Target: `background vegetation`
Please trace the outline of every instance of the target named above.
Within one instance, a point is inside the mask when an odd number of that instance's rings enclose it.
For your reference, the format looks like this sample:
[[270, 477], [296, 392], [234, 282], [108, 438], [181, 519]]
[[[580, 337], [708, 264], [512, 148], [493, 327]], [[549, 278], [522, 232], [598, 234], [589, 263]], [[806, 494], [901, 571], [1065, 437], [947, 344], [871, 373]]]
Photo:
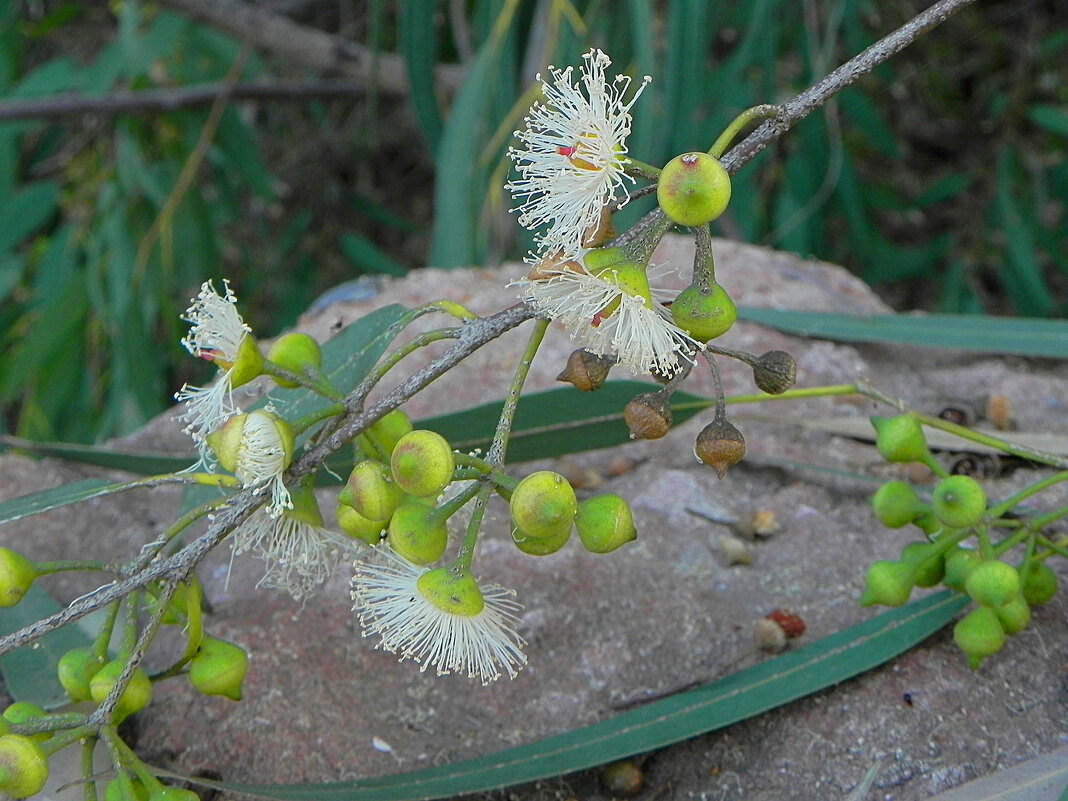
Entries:
[[[289, 325], [322, 291], [358, 276], [436, 265], [449, 268], [522, 256], [528, 246], [507, 214], [505, 149], [533, 95], [533, 76], [548, 63], [570, 64], [592, 44], [607, 50], [621, 71], [655, 78], [637, 105], [631, 151], [656, 164], [685, 149], [706, 149], [722, 127], [742, 108], [789, 97], [920, 10], [925, 2], [750, 0], [742, 1], [416, 0], [405, 3], [275, 0], [257, 8], [367, 49], [370, 76], [316, 93], [332, 75], [261, 43], [250, 46], [183, 13], [188, 2], [8, 2], [0, 13], [0, 422], [5, 432], [31, 438], [89, 441], [129, 432], [169, 405], [170, 393], [185, 380], [203, 380], [179, 357], [180, 313], [202, 279], [230, 277], [258, 332], [268, 336]], [[736, 177], [734, 199], [718, 233], [844, 264], [874, 285], [899, 308], [1064, 317], [1068, 311], [1068, 20], [1058, 0], [990, 1], [971, 6], [811, 117]], [[125, 93], [217, 86], [228, 76], [242, 84], [302, 81], [308, 89], [273, 99], [176, 108], [64, 115], [24, 111], [29, 100], [46, 105], [67, 93], [100, 99]], [[627, 211], [634, 218], [648, 207], [646, 199]]]

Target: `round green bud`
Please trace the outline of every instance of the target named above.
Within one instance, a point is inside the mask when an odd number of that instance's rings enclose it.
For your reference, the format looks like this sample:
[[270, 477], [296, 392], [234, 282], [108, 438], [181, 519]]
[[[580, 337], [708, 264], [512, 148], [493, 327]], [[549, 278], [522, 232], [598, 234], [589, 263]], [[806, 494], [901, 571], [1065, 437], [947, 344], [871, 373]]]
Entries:
[[529, 536], [513, 525], [511, 533], [513, 542], [520, 551], [528, 555], [537, 556], [548, 556], [558, 551], [569, 541], [571, 534], [571, 526], [563, 527], [555, 534], [548, 537], [539, 537]]
[[337, 517], [338, 525], [345, 534], [353, 538], [358, 539], [370, 545], [375, 546], [379, 544], [386, 526], [385, 521], [373, 521], [365, 517], [351, 507], [340, 503], [337, 509]]
[[[129, 682], [119, 698], [114, 710], [114, 721], [116, 725], [129, 716], [144, 708], [150, 702], [152, 695], [152, 684], [144, 670], [139, 667], [134, 670]], [[97, 704], [102, 703], [116, 683], [124, 668], [124, 660], [113, 660], [102, 667], [93, 677], [90, 684], [91, 699]]]
[[945, 572], [943, 583], [948, 588], [964, 593], [966, 580], [973, 570], [983, 561], [981, 556], [976, 550], [957, 547], [948, 553], [945, 558]]
[[398, 441], [405, 435], [413, 430], [412, 422], [405, 412], [399, 409], [394, 409], [375, 422], [361, 438], [369, 437], [377, 443], [387, 455], [391, 455]]
[[707, 153], [692, 152], [678, 155], [666, 164], [661, 173], [657, 188], [658, 203], [670, 220], [680, 225], [691, 226], [705, 225], [720, 216], [727, 207], [731, 194], [730, 176], [717, 159]]
[[7, 548], [0, 547], [0, 607], [11, 607], [19, 603], [34, 581], [40, 574], [36, 565], [18, 553]]
[[980, 523], [987, 509], [987, 497], [981, 485], [973, 477], [962, 475], [953, 475], [942, 480], [932, 493], [932, 510], [938, 519], [948, 527], [956, 529], [969, 528]]
[[965, 582], [965, 591], [977, 603], [983, 606], [994, 608], [1003, 606], [1013, 600], [1020, 593], [1021, 585], [1018, 571], [1011, 566], [998, 560], [990, 560], [977, 565], [970, 573]]
[[945, 572], [945, 560], [941, 548], [937, 543], [913, 542], [905, 546], [900, 555], [900, 561], [911, 564], [915, 570], [914, 585], [925, 588], [936, 586], [943, 580]]
[[[646, 271], [644, 267], [635, 263], [628, 262], [604, 268], [595, 273], [598, 277], [608, 283], [617, 287], [621, 293], [641, 299], [644, 306], [651, 309], [653, 305], [652, 295]], [[618, 309], [622, 302], [621, 298], [617, 297], [609, 301], [604, 308], [596, 312], [590, 322], [593, 327], [597, 327]]]
[[1001, 649], [1005, 641], [1005, 633], [997, 616], [991, 608], [980, 607], [973, 610], [954, 625], [953, 633], [954, 641], [968, 658], [970, 667], [975, 670], [983, 660]]
[[1052, 569], [1044, 562], [1031, 562], [1020, 569], [1021, 579], [1021, 592], [1026, 602], [1031, 606], [1046, 604], [1055, 595], [1058, 585], [1058, 578]]
[[6, 734], [0, 737], [0, 793], [15, 799], [27, 798], [37, 794], [43, 789], [48, 777], [47, 758], [38, 743], [28, 737], [15, 734]]
[[[311, 371], [317, 371], [322, 365], [322, 353], [318, 342], [306, 333], [293, 332], [279, 337], [269, 349], [267, 358], [276, 364], [296, 374], [305, 376]], [[275, 378], [279, 386], [293, 388], [300, 386], [298, 382]]]
[[881, 486], [873, 496], [871, 502], [876, 517], [886, 526], [890, 528], [900, 528], [914, 521], [926, 511], [927, 507], [921, 500], [912, 487], [904, 481], [896, 480], [888, 482]]
[[605, 269], [633, 263], [631, 259], [621, 247], [600, 247], [591, 249], [584, 255], [583, 262], [586, 270], [590, 273], [596, 275]]
[[716, 282], [706, 289], [693, 283], [679, 294], [670, 305], [671, 316], [677, 326], [699, 342], [706, 342], [722, 335], [732, 327], [737, 317], [736, 306], [724, 289]]
[[122, 772], [105, 785], [104, 801], [147, 801], [150, 795], [148, 790], [142, 782], [126, 773]]
[[202, 639], [198, 650], [190, 661], [188, 674], [191, 685], [198, 691], [206, 695], [221, 695], [236, 701], [242, 700], [242, 686], [248, 667], [248, 656], [242, 648], [233, 643], [206, 635]]
[[435, 509], [427, 505], [421, 498], [409, 496], [400, 503], [389, 522], [388, 539], [390, 547], [400, 556], [413, 564], [426, 565], [436, 561], [442, 557], [446, 549], [448, 541], [447, 521], [435, 513]]
[[578, 510], [578, 502], [574, 491], [569, 482], [560, 474], [550, 471], [538, 471], [522, 479], [513, 492], [510, 501], [511, 518], [523, 537], [540, 538], [556, 538], [564, 531], [569, 532]]
[[240, 413], [232, 416], [217, 430], [207, 435], [205, 439], [219, 463], [224, 469], [235, 473], [242, 441], [243, 430], [248, 414]]
[[873, 563], [868, 569], [865, 586], [860, 601], [860, 606], [868, 606], [878, 604], [889, 606], [901, 606], [908, 601], [915, 580], [915, 566], [905, 562], [880, 560]]
[[1031, 619], [1030, 609], [1022, 594], [1018, 594], [1013, 600], [1002, 606], [995, 608], [994, 611], [1005, 633], [1011, 636], [1019, 633], [1027, 628]]
[[483, 596], [476, 581], [470, 573], [457, 571], [449, 566], [428, 571], [417, 579], [417, 588], [423, 596], [438, 608], [448, 613], [464, 617], [472, 617], [481, 613], [485, 605]]
[[91, 698], [90, 685], [92, 677], [102, 668], [105, 662], [102, 658], [95, 656], [89, 647], [77, 647], [66, 652], [59, 660], [57, 667], [57, 673], [59, 682], [70, 698], [74, 701], [86, 701]]
[[905, 463], [925, 460], [929, 452], [922, 427], [918, 420], [910, 415], [901, 415], [890, 418], [874, 416], [869, 419], [876, 431], [876, 445], [879, 452], [886, 461], [894, 463]]
[[[14, 702], [5, 709], [2, 716], [6, 723], [12, 725], [33, 723], [47, 716], [47, 711], [39, 705], [28, 701]], [[51, 732], [40, 732], [26, 736], [37, 742], [45, 742], [53, 736]]]
[[193, 791], [181, 788], [173, 787], [163, 787], [149, 795], [148, 801], [199, 801], [199, 796]]
[[404, 491], [394, 482], [391, 470], [383, 463], [373, 460], [364, 460], [355, 466], [348, 477], [346, 485], [338, 495], [339, 503], [350, 506], [368, 520], [388, 521], [405, 495]]
[[255, 339], [251, 334], [246, 334], [239, 344], [236, 358], [232, 364], [216, 358], [215, 363], [222, 369], [231, 371], [231, 387], [236, 388], [245, 384], [262, 374], [263, 359]]
[[637, 534], [630, 508], [623, 498], [615, 494], [602, 494], [579, 503], [575, 521], [575, 526], [583, 546], [592, 553], [608, 553], [635, 539]]
[[437, 496], [451, 483], [455, 464], [451, 446], [445, 438], [435, 432], [427, 430], [416, 430], [404, 435], [397, 443], [392, 453], [391, 462], [392, 474], [395, 482], [406, 493], [417, 496]]

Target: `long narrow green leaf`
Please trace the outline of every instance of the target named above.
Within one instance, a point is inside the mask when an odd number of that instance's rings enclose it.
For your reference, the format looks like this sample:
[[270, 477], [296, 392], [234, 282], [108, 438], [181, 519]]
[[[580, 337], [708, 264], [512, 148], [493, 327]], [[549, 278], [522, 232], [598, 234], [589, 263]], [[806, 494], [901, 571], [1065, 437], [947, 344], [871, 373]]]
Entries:
[[[15, 700], [35, 703], [47, 709], [52, 709], [70, 702], [58, 679], [55, 667], [62, 655], [73, 648], [91, 645], [91, 639], [77, 626], [63, 626], [37, 638], [32, 642], [0, 656], [0, 673], [3, 677], [6, 691]], [[6, 635], [59, 611], [60, 605], [35, 583], [16, 606], [0, 609], [0, 636]]]
[[954, 348], [978, 352], [1005, 353], [1039, 357], [1068, 358], [1068, 322], [1060, 320], [941, 314], [919, 315], [856, 315], [821, 312], [794, 311], [745, 307], [738, 310], [741, 318], [794, 334], [813, 338], [853, 342], [881, 342], [931, 348]]
[[436, 4], [430, 0], [411, 0], [400, 5], [401, 18], [399, 24], [400, 41], [407, 69], [410, 102], [431, 154], [437, 150], [441, 136], [442, 122], [435, 94], [434, 66], [436, 53], [435, 18]]
[[[608, 382], [596, 392], [586, 393], [567, 387], [524, 395], [519, 404], [507, 452], [508, 462], [519, 462], [551, 457], [617, 445], [630, 441], [629, 431], [622, 418], [623, 408], [636, 394], [660, 389], [658, 385], [629, 380]], [[502, 402], [491, 402], [471, 409], [422, 420], [418, 425], [441, 433], [457, 450], [488, 449], [502, 406]], [[672, 405], [703, 401], [699, 396], [676, 391], [672, 396]], [[684, 422], [700, 410], [699, 405], [674, 412], [674, 424]]]
[[115, 483], [96, 478], [90, 478], [47, 490], [18, 497], [0, 503], [0, 523], [9, 522], [44, 512], [52, 509], [120, 491], [129, 485], [125, 483]]
[[730, 675], [696, 689], [659, 700], [580, 729], [476, 759], [407, 773], [340, 783], [312, 785], [243, 785], [190, 779], [205, 786], [267, 798], [330, 801], [421, 801], [490, 790], [576, 771], [665, 746], [745, 720], [876, 667], [917, 644], [946, 624], [968, 603], [967, 597], [941, 592], [898, 609], [894, 609], [807, 646]]

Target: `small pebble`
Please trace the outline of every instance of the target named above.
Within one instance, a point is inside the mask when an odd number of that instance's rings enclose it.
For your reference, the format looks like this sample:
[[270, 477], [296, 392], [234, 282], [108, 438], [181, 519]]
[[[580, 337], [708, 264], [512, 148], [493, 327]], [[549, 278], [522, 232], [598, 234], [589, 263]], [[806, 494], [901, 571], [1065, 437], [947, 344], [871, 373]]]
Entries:
[[774, 653], [783, 651], [787, 645], [787, 636], [782, 627], [776, 622], [768, 618], [763, 618], [755, 622], [754, 629], [754, 639], [758, 647], [763, 650]]

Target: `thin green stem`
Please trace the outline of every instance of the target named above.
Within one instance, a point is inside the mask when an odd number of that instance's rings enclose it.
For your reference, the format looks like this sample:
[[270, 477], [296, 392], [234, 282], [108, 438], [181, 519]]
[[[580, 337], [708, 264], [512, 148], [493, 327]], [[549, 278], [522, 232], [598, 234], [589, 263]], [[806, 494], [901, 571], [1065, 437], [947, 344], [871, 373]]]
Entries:
[[1033, 532], [1023, 529], [1004, 539], [992, 545], [992, 552], [995, 557], [999, 557], [1010, 550], [1018, 544], [1028, 538], [1034, 539]]
[[1068, 505], [1060, 507], [1040, 516], [1027, 519], [1026, 526], [1031, 530], [1036, 532], [1048, 525], [1068, 515]]
[[1000, 517], [1026, 499], [1050, 487], [1062, 482], [1068, 480], [1068, 471], [1063, 471], [1043, 479], [1011, 496], [1007, 499], [988, 510], [988, 514], [995, 519]]
[[106, 659], [108, 647], [112, 638], [114, 628], [121, 606], [121, 602], [117, 600], [109, 604], [105, 618], [100, 630], [93, 642], [91, 649], [93, 656], [98, 659]]
[[1038, 544], [1063, 557], [1068, 558], [1068, 547], [1066, 547], [1065, 542], [1054, 542], [1048, 538], [1042, 535], [1037, 535], [1037, 540]]
[[930, 451], [928, 451], [920, 461], [932, 471], [936, 475], [940, 478], [945, 478], [949, 476], [949, 472], [934, 456]]
[[95, 782], [93, 778], [95, 774], [94, 753], [98, 738], [95, 732], [83, 736], [81, 743], [81, 771], [84, 782], [83, 801], [97, 801], [98, 796]]
[[319, 394], [336, 403], [343, 403], [345, 395], [336, 389], [326, 376], [318, 369], [310, 366], [305, 373], [293, 371], [264, 357], [262, 363], [261, 370], [263, 374], [280, 381], [302, 386]]
[[731, 143], [741, 132], [745, 128], [752, 123], [774, 118], [782, 113], [782, 107], [774, 104], [762, 104], [750, 108], [742, 112], [729, 124], [715, 141], [707, 153], [717, 159], [721, 158]]
[[456, 328], [443, 328], [426, 332], [415, 337], [396, 350], [392, 352], [381, 362], [375, 368], [369, 375], [370, 386], [374, 386], [385, 377], [388, 372], [407, 356], [419, 349], [433, 343], [447, 339], [458, 339], [460, 331]]
[[[512, 428], [520, 396], [534, 358], [543, 340], [549, 321], [544, 319], [537, 319], [517, 367], [507, 396], [487, 455], [487, 461], [491, 466], [500, 467], [504, 464], [508, 438]], [[454, 564], [455, 570], [469, 571], [492, 485], [489, 481], [484, 481], [479, 488], [465, 536]]]
[[47, 574], [69, 571], [103, 571], [112, 570], [107, 562], [83, 560], [56, 560], [58, 561], [37, 562], [33, 563], [40, 573]]
[[114, 726], [106, 725], [102, 727], [103, 740], [108, 751], [114, 768], [121, 773], [128, 770], [133, 772], [151, 795], [162, 790], [164, 786], [157, 778], [118, 735]]
[[662, 170], [655, 166], [628, 156], [623, 161], [623, 165], [625, 173], [633, 177], [641, 178], [651, 180], [658, 180]]
[[[759, 403], [772, 401], [791, 400], [806, 398], [851, 395], [858, 392], [856, 384], [846, 384], [844, 385], [831, 385], [822, 387], [802, 388], [792, 389], [778, 395], [771, 395], [763, 393], [729, 396], [725, 398], [725, 404], [734, 405], [746, 403]], [[681, 402], [672, 406], [674, 410], [695, 409], [700, 409], [715, 405], [715, 399], [701, 399], [701, 400]]]
[[500, 487], [510, 491], [514, 489], [518, 482], [502, 470], [493, 466], [487, 461], [472, 455], [460, 453], [454, 453], [455, 464], [474, 470], [476, 475], [466, 477], [475, 477], [488, 479]]
[[333, 403], [327, 406], [290, 422], [291, 426], [298, 435], [312, 426], [323, 420], [343, 414], [345, 411], [345, 406], [341, 403]]

